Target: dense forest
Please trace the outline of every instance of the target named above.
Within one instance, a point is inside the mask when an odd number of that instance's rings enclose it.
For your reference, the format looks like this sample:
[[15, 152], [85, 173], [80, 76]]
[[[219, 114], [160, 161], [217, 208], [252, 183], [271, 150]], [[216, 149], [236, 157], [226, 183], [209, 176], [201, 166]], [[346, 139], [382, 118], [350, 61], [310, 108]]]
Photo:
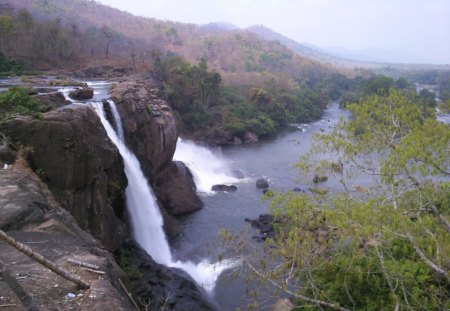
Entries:
[[[216, 143], [221, 144], [232, 141], [235, 136], [238, 142], [243, 139], [246, 132], [250, 131], [259, 136], [271, 135], [287, 124], [311, 121], [320, 117], [328, 102], [339, 99], [343, 107], [348, 102], [355, 102], [363, 95], [385, 92], [391, 87], [402, 88], [413, 87], [409, 81], [423, 81], [424, 77], [413, 73], [408, 76], [408, 80], [376, 76], [368, 70], [354, 71], [339, 69], [302, 57], [277, 40], [266, 40], [269, 30], [256, 27], [245, 30], [187, 24], [138, 17], [91, 1], [18, 0], [7, 1], [0, 6], [0, 71], [4, 74], [31, 72], [35, 69], [83, 72], [83, 69], [105, 66], [101, 72], [103, 76], [114, 76], [116, 72], [129, 73], [144, 73], [150, 70], [160, 76], [165, 86], [167, 97], [178, 113], [181, 133], [198, 138], [214, 138]], [[438, 70], [425, 77], [441, 87], [440, 95], [444, 100], [448, 94], [449, 77]], [[422, 96], [434, 101], [425, 89]]]

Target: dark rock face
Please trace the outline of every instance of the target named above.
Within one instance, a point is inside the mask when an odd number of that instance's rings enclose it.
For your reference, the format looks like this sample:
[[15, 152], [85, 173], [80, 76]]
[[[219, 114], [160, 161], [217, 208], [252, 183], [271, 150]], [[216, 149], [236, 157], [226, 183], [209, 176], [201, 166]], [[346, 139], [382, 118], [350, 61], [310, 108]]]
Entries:
[[258, 229], [259, 233], [253, 236], [253, 238], [257, 240], [262, 241], [266, 240], [268, 238], [274, 238], [275, 236], [274, 228], [273, 226], [274, 222], [280, 222], [277, 220], [275, 220], [274, 216], [269, 214], [262, 214], [256, 219], [250, 219], [246, 218], [245, 221], [250, 223], [252, 227]]
[[196, 310], [200, 311], [209, 310], [214, 310], [215, 308], [203, 298], [201, 292], [187, 274], [180, 270], [166, 267], [156, 263], [153, 259], [134, 242], [130, 240], [125, 243], [123, 248], [115, 252], [115, 256], [119, 262], [127, 262], [127, 267], [125, 270], [129, 277], [131, 291], [135, 301], [148, 301], [153, 302], [148, 310]]
[[[180, 164], [172, 163], [159, 174], [157, 182], [155, 184], [155, 193], [164, 207], [170, 215], [180, 215], [195, 211], [201, 208], [203, 204], [192, 188], [192, 183], [189, 178], [185, 175], [187, 171]], [[180, 165], [182, 168], [180, 171]]]
[[256, 187], [259, 189], [265, 189], [269, 188], [269, 184], [267, 180], [263, 179], [258, 179], [256, 182]]
[[123, 190], [127, 183], [123, 168], [123, 162], [116, 147], [111, 143], [95, 112], [88, 106], [74, 105], [62, 110], [54, 111], [45, 114], [42, 120], [20, 118], [9, 121], [2, 125], [3, 132], [14, 141], [25, 146], [28, 163], [47, 185], [59, 203], [74, 216], [80, 226], [99, 239], [107, 249], [115, 249], [120, 245], [127, 232], [124, 223], [120, 220], [125, 206]]
[[70, 101], [65, 99], [64, 95], [60, 92], [51, 92], [53, 93], [38, 94], [33, 97], [37, 99], [43, 104], [52, 109], [55, 109], [65, 105], [71, 104], [71, 102]]
[[4, 134], [0, 133], [0, 170], [5, 164], [10, 165], [14, 163], [16, 158], [17, 152], [10, 147], [6, 139], [3, 135]]
[[227, 185], [219, 184], [217, 185], [213, 185], [211, 189], [213, 191], [220, 191], [229, 192], [233, 192], [237, 191], [237, 186], [233, 185]]
[[85, 87], [83, 88], [79, 88], [69, 92], [69, 97], [75, 100], [87, 100], [93, 98], [94, 92], [93, 88]]
[[145, 81], [119, 83], [112, 91], [111, 98], [116, 104], [122, 119], [126, 143], [139, 160], [144, 173], [152, 186], [159, 200], [170, 215], [179, 215], [198, 210], [202, 207], [202, 203], [195, 193], [192, 186], [192, 179], [180, 165], [174, 164], [172, 160], [175, 150], [178, 136], [175, 117], [171, 108], [162, 97], [158, 88], [159, 83], [150, 79]]
[[193, 175], [188, 166], [187, 166], [181, 161], [174, 161], [177, 167], [179, 172], [186, 178], [193, 191], [197, 191], [197, 188], [194, 179]]

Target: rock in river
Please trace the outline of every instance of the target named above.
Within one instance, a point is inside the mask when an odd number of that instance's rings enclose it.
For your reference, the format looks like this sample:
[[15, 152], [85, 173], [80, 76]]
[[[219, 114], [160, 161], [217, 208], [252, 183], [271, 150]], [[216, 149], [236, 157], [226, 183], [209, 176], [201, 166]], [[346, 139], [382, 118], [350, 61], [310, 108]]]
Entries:
[[233, 185], [227, 185], [219, 184], [217, 185], [213, 185], [211, 189], [213, 191], [220, 191], [229, 192], [233, 192], [237, 190], [237, 186]]
[[267, 180], [265, 179], [258, 179], [256, 182], [256, 187], [259, 189], [265, 189], [269, 188], [269, 184]]

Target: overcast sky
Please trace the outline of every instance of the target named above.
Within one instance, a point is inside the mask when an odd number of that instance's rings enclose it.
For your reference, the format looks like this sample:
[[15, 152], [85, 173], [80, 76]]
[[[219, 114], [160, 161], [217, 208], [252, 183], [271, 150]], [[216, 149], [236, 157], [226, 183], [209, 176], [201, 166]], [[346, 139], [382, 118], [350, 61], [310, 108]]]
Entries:
[[201, 24], [220, 21], [232, 23], [240, 27], [246, 27], [257, 24], [266, 26], [299, 42], [305, 42], [322, 47], [338, 46], [356, 50], [368, 48], [378, 48], [386, 50], [401, 50], [410, 58], [420, 62], [450, 64], [450, 0], [100, 0], [101, 3], [127, 11], [136, 15], [151, 17], [159, 19]]

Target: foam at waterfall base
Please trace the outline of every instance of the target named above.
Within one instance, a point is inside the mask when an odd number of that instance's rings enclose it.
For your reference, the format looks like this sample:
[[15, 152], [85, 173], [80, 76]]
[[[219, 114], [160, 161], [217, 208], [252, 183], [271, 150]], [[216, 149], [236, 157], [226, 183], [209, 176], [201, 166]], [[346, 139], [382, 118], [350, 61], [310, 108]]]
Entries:
[[234, 177], [229, 167], [229, 164], [224, 157], [222, 157], [220, 153], [186, 140], [178, 139], [176, 150], [174, 156], [174, 160], [181, 161], [191, 170], [198, 192], [210, 194], [214, 193], [211, 189], [212, 185], [223, 184], [233, 184], [243, 181]]

